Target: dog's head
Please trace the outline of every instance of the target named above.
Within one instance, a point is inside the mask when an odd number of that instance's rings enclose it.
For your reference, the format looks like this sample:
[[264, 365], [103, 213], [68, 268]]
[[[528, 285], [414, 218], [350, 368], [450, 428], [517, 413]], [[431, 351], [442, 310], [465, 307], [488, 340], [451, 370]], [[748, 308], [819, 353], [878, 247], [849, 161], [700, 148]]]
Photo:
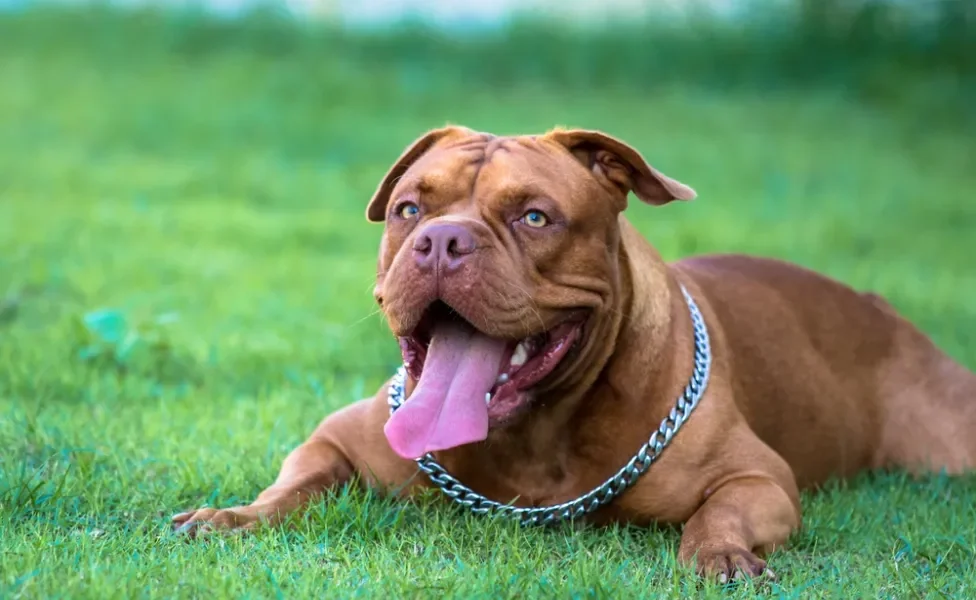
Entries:
[[430, 131], [412, 144], [385, 175], [367, 209], [368, 220], [385, 223], [379, 256], [375, 296], [400, 344], [409, 375], [419, 383], [408, 401], [388, 422], [386, 432], [395, 451], [408, 458], [486, 438], [489, 426], [500, 425], [523, 414], [540, 394], [574, 383], [615, 330], [607, 325], [618, 321], [620, 215], [631, 191], [642, 201], [657, 205], [694, 198], [694, 190], [654, 170], [633, 147], [597, 131], [556, 130], [540, 136], [498, 137], [455, 126]]

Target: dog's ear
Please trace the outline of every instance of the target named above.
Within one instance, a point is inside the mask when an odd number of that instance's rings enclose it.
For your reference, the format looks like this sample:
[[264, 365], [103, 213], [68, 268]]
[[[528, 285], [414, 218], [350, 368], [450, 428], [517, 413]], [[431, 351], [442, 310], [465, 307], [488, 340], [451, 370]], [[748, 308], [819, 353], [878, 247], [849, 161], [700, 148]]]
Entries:
[[662, 205], [674, 200], [693, 200], [697, 193], [690, 187], [661, 173], [649, 165], [637, 150], [613, 137], [598, 131], [556, 129], [543, 136], [563, 146], [570, 152], [599, 179], [609, 182], [621, 190], [625, 196], [631, 190], [641, 200], [652, 205]]
[[415, 140], [400, 156], [386, 174], [378, 186], [366, 209], [367, 220], [371, 222], [381, 222], [385, 220], [387, 208], [392, 192], [399, 178], [403, 176], [410, 166], [439, 142], [449, 137], [472, 135], [474, 131], [463, 127], [455, 126], [446, 126], [442, 128], [432, 130]]

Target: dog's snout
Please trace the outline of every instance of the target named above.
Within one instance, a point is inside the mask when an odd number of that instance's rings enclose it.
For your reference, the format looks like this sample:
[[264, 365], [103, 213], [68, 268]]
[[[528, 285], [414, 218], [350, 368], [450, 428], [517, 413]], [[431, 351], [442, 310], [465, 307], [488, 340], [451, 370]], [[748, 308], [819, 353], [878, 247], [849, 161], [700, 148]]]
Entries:
[[454, 269], [461, 265], [467, 257], [473, 253], [477, 248], [475, 237], [471, 231], [462, 225], [451, 223], [434, 223], [421, 230], [414, 242], [413, 247], [414, 255], [418, 265], [424, 269], [437, 269], [442, 271]]

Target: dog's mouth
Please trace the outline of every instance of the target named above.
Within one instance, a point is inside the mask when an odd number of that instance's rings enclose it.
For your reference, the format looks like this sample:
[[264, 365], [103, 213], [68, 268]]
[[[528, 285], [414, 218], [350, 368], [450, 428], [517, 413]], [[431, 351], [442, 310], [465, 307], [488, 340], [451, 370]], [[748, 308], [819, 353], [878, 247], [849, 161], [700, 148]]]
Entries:
[[490, 422], [505, 421], [526, 406], [531, 398], [530, 389], [542, 382], [555, 371], [581, 337], [583, 319], [572, 318], [544, 332], [521, 339], [496, 338], [483, 333], [439, 300], [430, 306], [411, 335], [399, 339], [406, 369], [417, 385], [410, 398], [388, 421], [385, 431], [393, 449], [403, 457], [414, 459], [433, 451], [446, 449], [486, 439]]
[[[497, 366], [488, 361], [483, 364], [483, 368], [495, 367], [496, 373], [493, 384], [483, 399], [489, 406], [500, 402], [517, 391], [523, 391], [535, 385], [552, 373], [579, 338], [582, 321], [574, 319], [563, 323], [548, 331], [517, 340], [496, 340], [497, 344], [503, 347]], [[470, 336], [489, 337], [479, 331], [445, 304], [438, 300], [429, 307], [412, 334], [399, 339], [404, 363], [410, 376], [418, 381], [422, 379], [432, 341], [436, 332], [442, 335], [460, 334], [452, 330], [466, 330]]]

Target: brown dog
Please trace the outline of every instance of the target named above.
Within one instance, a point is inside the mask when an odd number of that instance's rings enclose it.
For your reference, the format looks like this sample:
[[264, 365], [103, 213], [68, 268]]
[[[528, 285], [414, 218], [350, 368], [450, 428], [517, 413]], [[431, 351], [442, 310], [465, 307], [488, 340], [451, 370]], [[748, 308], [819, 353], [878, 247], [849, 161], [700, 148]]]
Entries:
[[[775, 261], [738, 256], [700, 257], [667, 265], [622, 215], [630, 191], [650, 205], [694, 198], [694, 191], [650, 167], [636, 150], [600, 132], [557, 130], [541, 136], [498, 137], [450, 126], [430, 132], [409, 147], [383, 179], [366, 212], [372, 222], [384, 221], [375, 296], [402, 348], [407, 371], [405, 403], [390, 417], [387, 382], [374, 398], [355, 403], [326, 418], [307, 441], [286, 458], [277, 481], [248, 506], [198, 510], [173, 517], [180, 530], [249, 529], [261, 520], [276, 521], [326, 491], [353, 479], [406, 494], [433, 484], [413, 460], [429, 452], [460, 482], [489, 499], [522, 507], [541, 507], [571, 501], [600, 485], [630, 461], [673, 409], [688, 418], [655, 463], [627, 489], [605, 490], [609, 503], [586, 515], [591, 522], [685, 523], [678, 558], [719, 579], [765, 572], [764, 553], [784, 543], [801, 521], [798, 490], [865, 469], [895, 467], [917, 472], [939, 468], [955, 474], [976, 465], [976, 376], [941, 352], [927, 337], [874, 294], [862, 294], [808, 270]], [[676, 406], [690, 380], [708, 384], [692, 413], [694, 389]], [[693, 306], [700, 308], [707, 331], [694, 335]]]

